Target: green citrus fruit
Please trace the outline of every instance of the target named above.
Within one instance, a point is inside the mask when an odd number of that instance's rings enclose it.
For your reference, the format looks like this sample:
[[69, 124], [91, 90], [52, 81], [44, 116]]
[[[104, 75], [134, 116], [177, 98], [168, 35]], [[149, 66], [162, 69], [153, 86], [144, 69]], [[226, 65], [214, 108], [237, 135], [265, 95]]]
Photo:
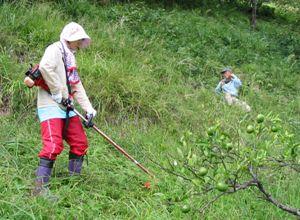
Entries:
[[190, 211], [190, 207], [187, 205], [183, 205], [181, 208], [183, 213], [188, 213]]
[[205, 176], [208, 172], [207, 168], [203, 167], [200, 167], [199, 172], [200, 177], [201, 176]]
[[215, 128], [214, 127], [210, 127], [209, 129], [208, 127], [207, 133], [209, 136], [213, 136], [215, 133]]
[[228, 187], [228, 185], [226, 183], [222, 182], [218, 182], [216, 186], [216, 189], [222, 192], [223, 192], [227, 191]]
[[263, 114], [258, 114], [256, 119], [257, 123], [262, 123], [263, 122], [265, 118]]
[[278, 132], [279, 131], [279, 127], [275, 125], [274, 124], [271, 128], [271, 131], [274, 132]]
[[247, 129], [247, 133], [249, 133], [249, 134], [254, 132], [254, 127], [252, 125], [248, 125], [246, 131]]

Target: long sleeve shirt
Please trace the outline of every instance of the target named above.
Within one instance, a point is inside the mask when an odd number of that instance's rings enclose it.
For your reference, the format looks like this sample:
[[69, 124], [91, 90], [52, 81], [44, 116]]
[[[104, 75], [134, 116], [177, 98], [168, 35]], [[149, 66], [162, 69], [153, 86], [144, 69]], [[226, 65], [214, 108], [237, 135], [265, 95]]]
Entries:
[[220, 94], [221, 93], [228, 93], [232, 95], [237, 97], [238, 95], [238, 90], [239, 88], [242, 84], [241, 80], [235, 75], [233, 73], [231, 80], [227, 83], [223, 83], [223, 80], [219, 82], [219, 83], [215, 89], [216, 93]]
[[[51, 94], [55, 94], [62, 93], [62, 98], [68, 98], [68, 90], [66, 82], [66, 76], [64, 63], [62, 57], [63, 56], [60, 41], [48, 46], [40, 63], [39, 68], [42, 74], [43, 78], [48, 86], [50, 90]], [[52, 118], [65, 118], [65, 112], [60, 109], [59, 104], [54, 101], [49, 93], [42, 88], [38, 88], [38, 101], [37, 99], [38, 114], [41, 121], [43, 121]], [[81, 82], [76, 83], [78, 84], [71, 84], [71, 92], [74, 93], [74, 99], [76, 100], [83, 110], [87, 112], [92, 106], [87, 96], [84, 88]]]

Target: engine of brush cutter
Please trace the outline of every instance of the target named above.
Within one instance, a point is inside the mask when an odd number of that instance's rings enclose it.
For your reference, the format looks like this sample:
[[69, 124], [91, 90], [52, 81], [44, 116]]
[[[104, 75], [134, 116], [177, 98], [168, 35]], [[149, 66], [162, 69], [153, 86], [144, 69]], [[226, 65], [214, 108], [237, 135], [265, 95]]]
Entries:
[[49, 87], [48, 86], [44, 80], [42, 76], [41, 71], [39, 69], [39, 64], [37, 64], [34, 66], [31, 65], [31, 66], [25, 74], [25, 77], [24, 82], [27, 87], [32, 88], [34, 86], [38, 86], [42, 88], [47, 91], [49, 91]]

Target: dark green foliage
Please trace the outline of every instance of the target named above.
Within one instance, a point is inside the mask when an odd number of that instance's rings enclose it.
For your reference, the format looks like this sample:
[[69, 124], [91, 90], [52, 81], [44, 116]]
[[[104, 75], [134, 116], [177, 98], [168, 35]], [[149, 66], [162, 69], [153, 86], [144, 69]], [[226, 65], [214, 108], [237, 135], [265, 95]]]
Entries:
[[263, 5], [259, 8], [258, 13], [261, 17], [262, 16], [273, 18], [275, 17], [275, 7], [273, 7], [269, 5]]

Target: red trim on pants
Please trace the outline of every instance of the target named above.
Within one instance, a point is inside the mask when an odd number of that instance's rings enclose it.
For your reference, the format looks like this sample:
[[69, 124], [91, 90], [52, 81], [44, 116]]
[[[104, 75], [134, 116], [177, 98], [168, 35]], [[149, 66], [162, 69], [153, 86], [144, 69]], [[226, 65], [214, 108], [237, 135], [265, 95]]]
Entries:
[[[64, 147], [63, 142], [63, 131], [66, 119], [54, 118], [41, 122], [41, 132], [43, 147], [39, 154], [39, 158], [46, 158], [51, 160], [55, 160], [57, 156], [61, 153]], [[69, 124], [66, 133], [65, 141], [69, 144], [70, 148], [70, 153], [80, 156], [85, 155], [88, 147], [88, 143], [86, 135], [80, 120], [78, 116], [73, 117], [69, 118]]]

